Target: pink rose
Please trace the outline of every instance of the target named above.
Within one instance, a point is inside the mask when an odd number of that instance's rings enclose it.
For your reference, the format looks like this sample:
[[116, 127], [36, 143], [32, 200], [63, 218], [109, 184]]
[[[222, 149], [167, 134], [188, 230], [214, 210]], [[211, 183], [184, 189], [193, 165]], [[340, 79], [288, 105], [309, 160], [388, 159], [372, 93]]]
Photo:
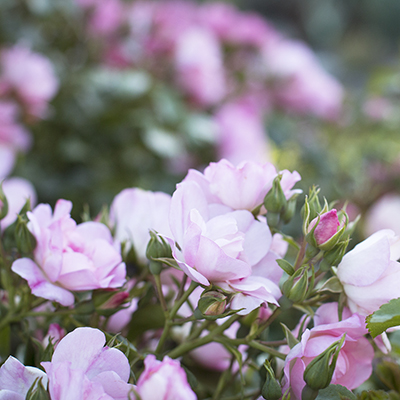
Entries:
[[361, 315], [368, 315], [374, 312], [383, 304], [388, 302], [392, 299], [400, 297], [400, 287], [398, 283], [400, 278], [400, 263], [396, 261], [400, 258], [400, 240], [392, 230], [380, 230], [356, 246], [344, 256], [337, 269], [337, 276], [341, 282], [348, 300], [348, 306], [352, 312], [357, 312]]
[[36, 379], [40, 378], [42, 384], [46, 389], [48, 380], [45, 373], [40, 369], [33, 367], [26, 367], [17, 360], [15, 357], [9, 356], [0, 369], [0, 399], [21, 400], [25, 400], [28, 391]]
[[180, 365], [179, 361], [164, 357], [163, 361], [158, 361], [154, 355], [148, 355], [144, 362], [145, 368], [138, 380], [136, 389], [142, 400], [153, 400], [157, 399], [170, 400], [196, 400], [197, 398], [190, 386], [187, 380], [186, 374]]
[[[262, 204], [265, 196], [272, 187], [273, 180], [278, 174], [274, 166], [270, 163], [262, 164], [248, 161], [241, 163], [236, 167], [228, 161], [224, 159], [216, 163], [211, 162], [205, 170], [203, 174], [195, 170], [190, 170], [184, 181], [193, 181], [198, 183], [204, 192], [209, 203], [220, 204], [224, 205], [233, 210], [247, 210], [251, 211]], [[295, 183], [301, 179], [297, 171], [291, 173], [287, 170], [281, 171], [282, 176], [281, 185], [287, 199], [289, 199], [293, 194], [302, 191], [297, 189], [292, 189]]]
[[27, 280], [33, 294], [59, 303], [65, 306], [71, 306], [74, 302], [74, 297], [71, 291], [84, 291], [102, 288], [115, 288], [120, 287], [125, 283], [126, 269], [120, 254], [113, 245], [111, 233], [105, 225], [97, 222], [86, 222], [78, 225], [70, 216], [72, 205], [70, 201], [58, 200], [53, 213], [49, 205], [43, 204], [38, 205], [33, 211], [28, 213], [29, 222], [27, 226], [36, 239], [37, 245], [34, 251], [34, 261], [27, 258], [17, 259], [12, 266], [12, 270]]
[[0, 68], [2, 72], [0, 80], [4, 86], [8, 87], [11, 92], [15, 90], [31, 115], [39, 118], [44, 117], [47, 111], [49, 101], [53, 98], [57, 91], [58, 87], [58, 81], [55, 75], [53, 66], [49, 60], [43, 56], [33, 52], [28, 48], [21, 46], [16, 46], [1, 52], [0, 59]]
[[[225, 208], [216, 209], [207, 203], [207, 199], [201, 187], [196, 182], [188, 180], [181, 183], [173, 195], [171, 203], [170, 224], [173, 237], [171, 244], [174, 257], [183, 271], [193, 280], [207, 286], [214, 283], [231, 292], [237, 293], [234, 299], [235, 308], [245, 308], [240, 313], [246, 313], [266, 302], [278, 305], [277, 300], [281, 294], [277, 284], [265, 276], [252, 276], [252, 266], [263, 263], [267, 271], [278, 268], [273, 257], [271, 264], [268, 254], [272, 239], [271, 234], [267, 225], [255, 219], [253, 215], [247, 210], [231, 211]], [[272, 275], [276, 276], [274, 272], [266, 272]]]
[[64, 337], [57, 346], [50, 362], [43, 362], [42, 364], [49, 378], [49, 391], [52, 400], [64, 400], [73, 399], [77, 400], [96, 399], [105, 399], [126, 400], [132, 387], [128, 382], [130, 375], [130, 368], [129, 361], [121, 351], [115, 348], [104, 347], [106, 342], [105, 335], [98, 329], [85, 327], [76, 329]]
[[331, 382], [352, 389], [356, 388], [368, 379], [372, 372], [372, 360], [374, 356], [374, 351], [372, 346], [364, 336], [367, 332], [365, 325], [364, 318], [356, 314], [351, 315], [347, 310], [344, 314], [344, 320], [338, 321], [337, 303], [328, 303], [323, 305], [316, 311], [315, 326], [311, 330], [306, 329], [301, 338], [301, 342], [292, 348], [287, 356], [284, 367], [285, 383], [283, 393], [290, 387], [293, 400], [301, 400], [301, 394], [305, 384], [303, 376], [306, 367], [313, 359], [324, 351], [331, 345], [342, 338], [346, 334], [344, 342], [340, 350], [335, 370]]
[[147, 191], [137, 188], [125, 189], [116, 196], [111, 204], [110, 213], [110, 219], [115, 229], [114, 238], [120, 242], [126, 242], [133, 247], [140, 263], [147, 263], [146, 252], [147, 245], [150, 239], [149, 231], [153, 230], [160, 234], [170, 237], [171, 236], [168, 219], [171, 196], [165, 193]]

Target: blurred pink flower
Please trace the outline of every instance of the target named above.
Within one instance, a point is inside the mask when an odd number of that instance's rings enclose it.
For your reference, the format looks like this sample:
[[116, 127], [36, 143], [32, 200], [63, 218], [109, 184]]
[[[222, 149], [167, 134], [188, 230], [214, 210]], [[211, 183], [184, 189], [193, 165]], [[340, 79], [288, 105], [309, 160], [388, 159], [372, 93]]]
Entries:
[[226, 159], [233, 164], [237, 165], [241, 162], [251, 160], [255, 162], [264, 163], [270, 160], [268, 139], [263, 122], [263, 116], [259, 105], [251, 98], [243, 98], [223, 105], [216, 113], [215, 118], [219, 128], [217, 144], [218, 155], [220, 159]]
[[394, 231], [396, 235], [400, 236], [400, 195], [393, 193], [389, 193], [378, 199], [370, 208], [366, 214], [364, 220], [364, 232], [366, 236], [371, 235], [381, 229], [390, 229]]
[[29, 148], [31, 144], [31, 135], [17, 122], [18, 114], [18, 108], [16, 104], [7, 101], [0, 101], [0, 179], [6, 177], [11, 171], [14, 165], [17, 153], [20, 152], [26, 152]]
[[125, 12], [123, 4], [120, 0], [97, 0], [95, 3], [86, 5], [87, 4], [81, 4], [87, 7], [94, 6], [90, 17], [88, 31], [93, 35], [97, 35], [104, 36], [109, 35], [113, 33], [122, 26], [123, 22], [124, 22]]
[[111, 233], [105, 225], [97, 222], [86, 222], [78, 225], [70, 216], [72, 205], [70, 201], [58, 200], [53, 213], [49, 205], [45, 204], [38, 205], [33, 211], [28, 213], [29, 222], [28, 227], [36, 239], [37, 245], [34, 251], [34, 261], [27, 258], [17, 259], [12, 266], [12, 270], [23, 278], [27, 280], [33, 294], [59, 303], [65, 306], [71, 306], [74, 302], [74, 297], [71, 291], [84, 291], [102, 288], [115, 288], [120, 287], [125, 283], [126, 269], [119, 253], [113, 245]]
[[226, 93], [224, 70], [222, 54], [218, 40], [213, 35], [211, 31], [198, 27], [194, 27], [184, 31], [177, 39], [176, 43], [175, 54], [176, 75], [178, 83], [182, 88], [194, 101], [202, 106], [208, 106], [213, 105], [222, 100]]
[[153, 230], [161, 234], [169, 237], [171, 236], [168, 218], [171, 196], [162, 192], [155, 192], [147, 191], [137, 188], [125, 189], [116, 196], [111, 204], [110, 213], [110, 221], [115, 230], [114, 236], [117, 241], [122, 242], [127, 242], [129, 249], [132, 245], [139, 262], [143, 263], [147, 263], [146, 252], [147, 245], [150, 239], [149, 231]]
[[180, 365], [179, 361], [172, 359], [168, 357], [164, 357], [163, 361], [158, 361], [154, 355], [148, 355], [144, 361], [145, 368], [138, 380], [136, 389], [142, 400], [152, 400], [156, 399], [171, 400], [196, 400], [197, 397], [191, 388], [187, 380], [186, 374], [184, 370]]
[[0, 226], [2, 230], [12, 224], [16, 219], [18, 214], [29, 197], [32, 208], [36, 205], [36, 198], [37, 200], [36, 192], [32, 184], [28, 181], [22, 178], [15, 177], [4, 180], [2, 186], [4, 193], [7, 199], [9, 208], [8, 213], [6, 217], [0, 221]]
[[48, 330], [47, 334], [44, 338], [42, 342], [43, 346], [46, 347], [49, 343], [51, 338], [51, 342], [54, 346], [56, 348], [61, 339], [66, 335], [66, 333], [65, 329], [60, 326], [59, 324], [55, 323], [51, 323]]
[[366, 116], [373, 120], [380, 121], [384, 121], [390, 119], [391, 116], [394, 116], [395, 108], [393, 104], [389, 99], [382, 97], [372, 97], [365, 102], [363, 106], [363, 111]]
[[368, 379], [372, 372], [372, 362], [374, 355], [374, 348], [364, 336], [367, 332], [365, 325], [364, 318], [356, 314], [347, 314], [342, 321], [338, 321], [337, 303], [328, 303], [323, 305], [316, 311], [315, 326], [311, 330], [306, 329], [301, 338], [301, 342], [291, 349], [285, 361], [284, 374], [285, 374], [283, 392], [290, 388], [293, 400], [301, 400], [302, 389], [305, 385], [303, 377], [306, 366], [317, 356], [327, 349], [330, 345], [339, 340], [346, 334], [345, 340], [341, 348], [331, 383], [341, 385], [351, 389], [356, 388]]
[[48, 103], [54, 96], [58, 89], [58, 83], [53, 66], [47, 58], [37, 53], [33, 52], [29, 49], [18, 44], [12, 48], [3, 50], [0, 55], [0, 69], [1, 73], [0, 78], [1, 85], [11, 91], [16, 91], [19, 98], [27, 109], [28, 113], [35, 117], [41, 118], [45, 116], [48, 108]]
[[364, 316], [371, 314], [379, 308], [382, 304], [386, 303], [392, 299], [400, 297], [400, 287], [398, 283], [400, 278], [400, 263], [396, 261], [400, 258], [400, 238], [392, 231], [387, 229], [378, 231], [356, 246], [344, 256], [337, 269], [337, 275], [343, 286], [348, 302], [350, 310]]
[[11, 356], [9, 356], [0, 369], [0, 398], [6, 400], [25, 400], [28, 391], [36, 379], [41, 379], [42, 384], [46, 389], [48, 380], [45, 373], [40, 369], [33, 367], [26, 367], [15, 358]]
[[115, 348], [104, 347], [106, 340], [105, 335], [98, 329], [85, 327], [76, 329], [64, 337], [59, 343], [50, 362], [41, 362], [49, 378], [49, 391], [52, 400], [64, 400], [73, 399], [77, 400], [96, 399], [107, 399], [126, 400], [132, 387], [128, 382], [130, 375], [130, 368], [129, 361], [121, 351]]
[[268, 73], [277, 80], [275, 90], [276, 102], [285, 108], [302, 113], [311, 113], [318, 117], [331, 120], [338, 119], [341, 110], [344, 93], [342, 86], [333, 77], [323, 70], [311, 49], [303, 43], [282, 38], [277, 39], [267, 42], [263, 49], [263, 57]]

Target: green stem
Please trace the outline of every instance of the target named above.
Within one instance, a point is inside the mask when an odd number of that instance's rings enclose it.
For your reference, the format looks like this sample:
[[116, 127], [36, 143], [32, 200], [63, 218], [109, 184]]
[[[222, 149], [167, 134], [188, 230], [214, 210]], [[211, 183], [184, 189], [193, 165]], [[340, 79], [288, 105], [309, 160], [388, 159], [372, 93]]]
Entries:
[[162, 308], [165, 313], [168, 312], [168, 308], [165, 299], [162, 289], [162, 286], [160, 277], [161, 276], [156, 274], [155, 276], [154, 274], [154, 279], [157, 292]]
[[165, 313], [166, 317], [163, 331], [156, 349], [156, 353], [161, 353], [163, 347], [165, 342], [169, 335], [170, 329], [173, 324], [173, 320], [177, 313], [181, 307], [186, 301], [190, 295], [199, 284], [193, 281], [192, 281], [187, 291], [184, 292], [180, 299], [177, 300], [170, 311], [168, 313], [168, 309]]
[[298, 255], [297, 253], [296, 261], [294, 267], [295, 270], [297, 270], [301, 265], [303, 261], [305, 254], [307, 242], [306, 241], [304, 236]]
[[218, 326], [211, 331], [208, 335], [183, 343], [174, 349], [171, 350], [167, 355], [172, 358], [177, 358], [196, 348], [200, 347], [213, 341], [217, 336], [221, 334], [235, 322], [235, 321], [241, 317], [238, 315], [233, 315], [226, 321], [222, 325]]

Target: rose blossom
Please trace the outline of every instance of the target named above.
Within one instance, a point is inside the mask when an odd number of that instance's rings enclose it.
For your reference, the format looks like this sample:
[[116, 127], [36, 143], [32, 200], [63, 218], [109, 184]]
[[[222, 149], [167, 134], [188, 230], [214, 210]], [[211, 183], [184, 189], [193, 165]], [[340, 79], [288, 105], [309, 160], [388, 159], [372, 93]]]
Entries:
[[132, 387], [128, 382], [130, 375], [130, 368], [129, 361], [121, 351], [115, 348], [104, 347], [106, 341], [105, 336], [100, 330], [87, 327], [76, 329], [64, 337], [58, 344], [50, 362], [41, 362], [49, 378], [49, 391], [52, 400], [65, 400], [69, 399], [80, 400], [93, 399], [126, 400]]
[[[228, 161], [224, 159], [216, 163], [213, 162], [205, 169], [203, 174], [195, 170], [190, 170], [184, 180], [197, 182], [201, 187], [209, 203], [224, 205], [234, 210], [246, 210], [251, 211], [262, 204], [265, 196], [272, 187], [273, 181], [278, 174], [274, 166], [270, 163], [263, 164], [247, 161], [241, 163], [236, 167]], [[298, 189], [292, 189], [295, 183], [302, 179], [297, 171], [291, 172], [285, 170], [280, 172], [282, 175], [281, 185], [286, 198], [288, 199], [295, 193], [302, 192]]]
[[327, 242], [337, 233], [340, 223], [338, 218], [336, 209], [333, 209], [320, 215], [319, 221], [318, 221], [318, 217], [314, 218], [310, 223], [308, 227], [308, 233], [312, 230], [317, 222], [318, 224], [315, 229], [313, 234], [317, 245], [319, 246], [323, 245]]
[[283, 394], [289, 387], [293, 400], [301, 400], [301, 394], [305, 384], [303, 376], [306, 367], [315, 357], [319, 355], [335, 342], [340, 340], [345, 333], [346, 335], [338, 357], [336, 366], [331, 383], [341, 385], [351, 389], [356, 388], [369, 378], [372, 372], [372, 360], [374, 356], [374, 351], [372, 346], [364, 336], [367, 332], [365, 325], [364, 318], [357, 314], [352, 315], [348, 310], [344, 310], [343, 320], [338, 322], [338, 314], [337, 303], [328, 303], [323, 305], [317, 310], [314, 322], [315, 326], [311, 330], [307, 329], [302, 335], [301, 342], [294, 346], [286, 357], [284, 370], [285, 378], [285, 384], [283, 388]]
[[34, 251], [34, 261], [28, 258], [17, 259], [12, 266], [12, 270], [28, 281], [31, 290], [34, 295], [58, 302], [65, 306], [74, 304], [74, 295], [69, 291], [84, 291], [102, 288], [115, 288], [120, 287], [125, 283], [126, 269], [118, 251], [114, 248], [111, 234], [106, 226], [97, 222], [86, 222], [78, 225], [70, 216], [72, 202], [65, 200], [58, 200], [53, 214], [49, 205], [41, 204], [27, 214], [29, 219], [28, 228], [36, 239], [37, 245]]
[[168, 357], [164, 357], [163, 361], [158, 361], [154, 355], [148, 355], [144, 361], [145, 368], [138, 380], [136, 389], [142, 400], [196, 400], [197, 398], [187, 381], [186, 373], [180, 365], [179, 361], [172, 359]]
[[344, 256], [337, 269], [337, 276], [341, 282], [348, 300], [348, 306], [352, 312], [357, 312], [361, 315], [368, 315], [374, 312], [383, 304], [388, 302], [392, 299], [400, 297], [400, 287], [398, 283], [400, 278], [400, 263], [396, 261], [400, 258], [400, 240], [393, 231], [388, 229], [378, 231], [356, 246]]
[[37, 378], [41, 379], [42, 386], [47, 387], [47, 375], [41, 370], [34, 367], [26, 367], [15, 358], [10, 355], [0, 369], [0, 399], [19, 400], [25, 400], [27, 393], [34, 382]]
[[114, 238], [120, 242], [126, 242], [133, 247], [139, 262], [143, 263], [147, 263], [146, 252], [147, 245], [150, 239], [150, 235], [149, 231], [153, 230], [165, 236], [171, 236], [168, 220], [168, 216], [171, 199], [171, 196], [162, 192], [155, 192], [147, 191], [137, 188], [125, 189], [116, 196], [113, 201], [110, 208], [110, 220], [115, 229]]
[[[171, 231], [174, 239], [170, 241], [173, 251], [173, 255], [181, 268], [191, 279], [203, 285], [207, 286], [213, 283], [231, 292], [237, 293], [237, 298], [234, 302], [236, 309], [245, 308], [240, 313], [246, 313], [266, 302], [278, 305], [277, 300], [281, 294], [277, 285], [271, 280], [263, 276], [252, 276], [252, 267], [267, 260], [272, 237], [267, 225], [255, 219], [253, 215], [247, 210], [231, 211], [225, 207], [218, 210], [207, 203], [206, 197], [200, 186], [194, 181], [187, 180], [181, 183], [173, 195], [171, 203], [170, 220]], [[275, 259], [270, 265], [266, 264], [266, 269], [276, 269]]]

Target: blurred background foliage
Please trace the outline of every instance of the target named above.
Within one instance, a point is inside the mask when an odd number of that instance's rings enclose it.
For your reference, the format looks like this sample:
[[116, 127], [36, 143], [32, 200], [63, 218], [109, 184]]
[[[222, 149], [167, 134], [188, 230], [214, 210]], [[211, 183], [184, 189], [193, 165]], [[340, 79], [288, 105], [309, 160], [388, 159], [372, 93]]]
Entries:
[[[53, 100], [48, 117], [30, 128], [34, 138], [33, 146], [28, 154], [20, 157], [12, 175], [28, 178], [38, 191], [39, 201], [54, 204], [59, 197], [73, 200], [75, 217], [79, 219], [84, 204], [90, 204], [92, 215], [98, 213], [103, 204], [109, 204], [115, 195], [124, 188], [134, 186], [171, 193], [186, 173], [188, 167], [202, 168], [211, 161], [216, 161], [214, 126], [209, 109], [203, 110], [193, 107], [175, 86], [142, 68], [109, 72], [99, 64], [101, 42], [87, 36], [85, 14], [72, 0], [1, 0], [0, 5], [0, 46], [5, 47], [25, 42], [36, 51], [45, 55], [54, 63], [61, 87]], [[357, 212], [365, 212], [372, 203], [384, 193], [400, 190], [400, 147], [399, 126], [400, 72], [399, 68], [400, 4], [397, 0], [284, 0], [237, 0], [231, 2], [244, 11], [257, 11], [288, 37], [301, 39], [310, 45], [326, 69], [340, 80], [347, 92], [341, 117], [334, 121], [324, 121], [309, 115], [299, 115], [283, 110], [274, 110], [264, 121], [271, 145], [271, 160], [281, 169], [298, 170], [303, 178], [299, 185], [306, 194], [311, 184], [317, 184], [328, 199], [349, 200]]]

